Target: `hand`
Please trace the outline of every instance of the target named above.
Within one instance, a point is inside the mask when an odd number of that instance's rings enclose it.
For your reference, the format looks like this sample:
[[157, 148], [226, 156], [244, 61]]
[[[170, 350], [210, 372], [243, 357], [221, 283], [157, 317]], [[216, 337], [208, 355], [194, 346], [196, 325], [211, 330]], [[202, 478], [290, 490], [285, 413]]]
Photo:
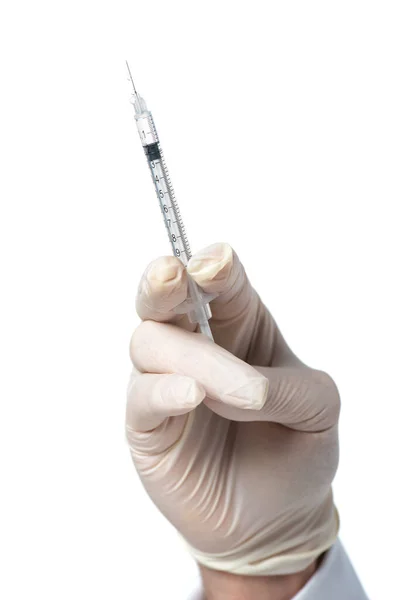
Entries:
[[131, 353], [134, 369], [128, 390], [127, 435], [134, 464], [149, 495], [167, 518], [182, 534], [199, 563], [212, 569], [246, 575], [277, 575], [301, 572], [311, 566], [319, 555], [332, 544], [337, 534], [338, 522], [332, 499], [331, 485], [338, 463], [337, 423], [339, 412], [339, 396], [335, 385], [327, 374], [305, 366], [288, 347], [272, 317], [249, 282], [236, 254], [225, 244], [216, 244], [193, 256], [187, 271], [205, 291], [218, 294], [211, 306], [213, 315], [210, 323], [215, 343], [194, 331], [186, 316], [175, 314], [172, 309], [186, 298], [187, 274], [180, 261], [172, 256], [158, 259], [149, 266], [140, 283], [136, 310], [143, 321], [132, 337]]

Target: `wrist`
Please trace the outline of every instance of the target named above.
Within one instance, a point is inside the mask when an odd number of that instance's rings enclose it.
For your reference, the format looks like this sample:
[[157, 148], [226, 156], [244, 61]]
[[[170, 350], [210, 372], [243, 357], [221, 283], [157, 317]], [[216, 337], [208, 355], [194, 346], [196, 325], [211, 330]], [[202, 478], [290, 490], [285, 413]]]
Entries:
[[209, 569], [200, 565], [200, 570], [203, 584], [203, 588], [206, 600], [291, 600], [304, 586], [313, 575], [317, 569], [319, 561], [315, 561], [302, 572], [287, 575], [265, 576], [243, 576]]

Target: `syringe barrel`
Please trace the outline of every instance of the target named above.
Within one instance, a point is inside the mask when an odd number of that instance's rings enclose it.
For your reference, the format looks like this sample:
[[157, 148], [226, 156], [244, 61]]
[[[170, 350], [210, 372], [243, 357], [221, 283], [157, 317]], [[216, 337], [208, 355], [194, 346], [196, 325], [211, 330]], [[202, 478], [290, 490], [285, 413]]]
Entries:
[[[159, 139], [151, 112], [148, 110], [144, 101], [138, 94], [132, 97], [135, 108], [135, 118], [139, 134], [149, 167], [163, 217], [174, 255], [180, 259], [186, 267], [191, 257], [191, 251], [172, 185], [162, 150], [159, 143]], [[212, 317], [209, 302], [209, 296], [202, 291], [192, 279], [188, 276], [188, 297], [175, 312], [186, 313], [190, 321], [198, 324], [201, 332], [213, 339], [208, 320]]]
[[173, 252], [183, 263], [186, 266], [191, 257], [191, 251], [178, 205], [176, 201], [174, 192], [165, 160], [164, 155], [159, 143], [159, 139], [151, 112], [147, 111], [135, 115], [137, 126], [151, 174], [159, 202], [160, 207]]

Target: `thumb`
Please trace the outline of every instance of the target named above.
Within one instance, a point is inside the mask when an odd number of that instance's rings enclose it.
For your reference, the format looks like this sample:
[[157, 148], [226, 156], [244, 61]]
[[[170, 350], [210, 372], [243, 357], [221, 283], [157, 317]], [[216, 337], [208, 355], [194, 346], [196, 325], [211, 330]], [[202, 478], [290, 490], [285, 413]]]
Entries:
[[205, 404], [216, 413], [225, 418], [236, 421], [262, 421], [275, 422], [300, 431], [315, 432], [323, 431], [337, 425], [340, 409], [340, 399], [337, 387], [329, 375], [324, 372], [305, 367], [253, 367], [268, 379], [269, 384], [266, 402], [261, 410], [244, 410], [234, 407], [206, 398]]

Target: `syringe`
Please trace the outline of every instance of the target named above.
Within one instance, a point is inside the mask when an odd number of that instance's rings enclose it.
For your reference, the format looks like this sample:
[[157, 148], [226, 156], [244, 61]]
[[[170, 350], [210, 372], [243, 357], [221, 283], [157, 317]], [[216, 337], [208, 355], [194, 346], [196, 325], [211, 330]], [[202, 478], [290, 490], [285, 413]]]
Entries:
[[[179, 258], [186, 267], [191, 257], [191, 251], [178, 205], [175, 196], [162, 150], [159, 143], [159, 139], [151, 112], [147, 110], [146, 103], [136, 90], [128, 63], [126, 62], [130, 80], [133, 87], [133, 93], [131, 101], [135, 109], [135, 120], [154, 184], [165, 224], [174, 255]], [[186, 300], [174, 310], [177, 314], [187, 313], [190, 322], [197, 323], [202, 333], [213, 339], [212, 333], [208, 322], [211, 317], [209, 302], [214, 296], [205, 293], [188, 274], [188, 295]]]

